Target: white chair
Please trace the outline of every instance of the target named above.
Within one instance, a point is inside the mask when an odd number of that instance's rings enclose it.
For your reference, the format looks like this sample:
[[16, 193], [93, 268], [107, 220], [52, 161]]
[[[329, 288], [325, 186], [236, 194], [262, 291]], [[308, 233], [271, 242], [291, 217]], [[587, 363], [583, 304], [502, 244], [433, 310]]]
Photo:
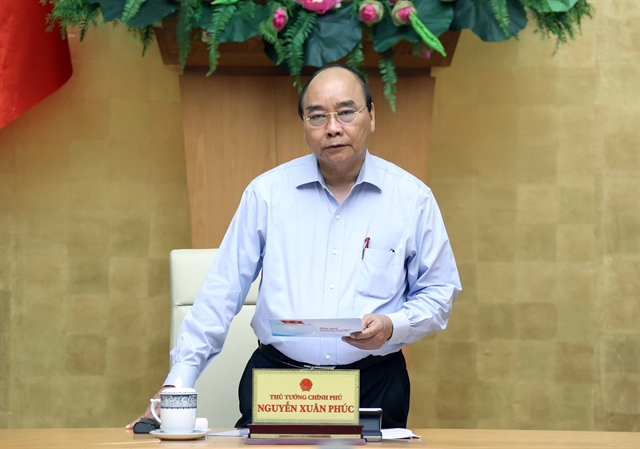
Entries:
[[[257, 339], [250, 325], [251, 320], [254, 314], [259, 282], [259, 277], [251, 287], [241, 311], [233, 320], [222, 351], [207, 367], [195, 384], [198, 393], [198, 417], [206, 417], [211, 428], [217, 427], [232, 428], [239, 417], [237, 389], [239, 382], [246, 363], [257, 346]], [[171, 318], [170, 347], [175, 346], [182, 321], [196, 298], [218, 249], [182, 249], [170, 251], [171, 299], [172, 303]]]

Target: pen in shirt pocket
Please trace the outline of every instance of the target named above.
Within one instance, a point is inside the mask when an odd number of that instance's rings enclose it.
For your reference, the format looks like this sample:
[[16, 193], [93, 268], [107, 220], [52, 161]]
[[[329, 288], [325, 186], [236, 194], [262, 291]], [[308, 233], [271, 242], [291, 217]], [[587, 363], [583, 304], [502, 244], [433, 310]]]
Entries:
[[364, 240], [362, 252], [362, 259], [364, 259], [365, 249], [367, 249], [369, 246], [370, 241], [370, 237], [366, 237]]

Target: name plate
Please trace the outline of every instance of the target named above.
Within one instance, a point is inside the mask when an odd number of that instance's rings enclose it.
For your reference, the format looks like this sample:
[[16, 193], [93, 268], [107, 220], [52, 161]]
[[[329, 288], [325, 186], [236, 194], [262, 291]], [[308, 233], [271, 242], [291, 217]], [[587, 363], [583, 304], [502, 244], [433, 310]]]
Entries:
[[359, 370], [297, 370], [253, 369], [253, 394], [252, 423], [347, 424], [359, 424]]

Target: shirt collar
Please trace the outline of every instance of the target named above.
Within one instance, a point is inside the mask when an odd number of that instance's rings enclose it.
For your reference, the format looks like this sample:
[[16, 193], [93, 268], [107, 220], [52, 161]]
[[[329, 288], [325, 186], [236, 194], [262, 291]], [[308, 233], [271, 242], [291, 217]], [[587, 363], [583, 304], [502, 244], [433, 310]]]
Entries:
[[367, 183], [372, 185], [376, 187], [380, 190], [382, 190], [383, 183], [380, 174], [373, 157], [367, 149], [364, 162], [356, 181], [356, 185], [363, 183]]
[[[326, 187], [326, 185], [318, 164], [317, 159], [313, 153], [304, 159], [304, 164], [301, 165], [296, 180], [296, 187], [311, 183], [317, 182]], [[366, 183], [370, 184], [382, 191], [382, 180], [378, 171], [372, 155], [366, 150], [365, 159], [362, 166], [355, 184]]]

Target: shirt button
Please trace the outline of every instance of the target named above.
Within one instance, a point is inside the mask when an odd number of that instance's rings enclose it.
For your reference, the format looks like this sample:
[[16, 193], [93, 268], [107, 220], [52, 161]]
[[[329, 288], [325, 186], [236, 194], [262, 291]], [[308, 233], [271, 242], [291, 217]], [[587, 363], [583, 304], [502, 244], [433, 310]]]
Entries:
[[331, 252], [335, 255], [338, 253], [337, 249], [335, 249]]
[[327, 360], [331, 358], [332, 357], [328, 354], [326, 354], [325, 357]]
[[329, 286], [331, 290], [332, 289], [334, 288], [334, 284], [330, 284]]
[[398, 342], [402, 341], [400, 340], [402, 339], [398, 337], [396, 340]]
[[339, 220], [340, 219], [340, 215], [338, 215], [340, 214], [336, 215], [336, 219]]

